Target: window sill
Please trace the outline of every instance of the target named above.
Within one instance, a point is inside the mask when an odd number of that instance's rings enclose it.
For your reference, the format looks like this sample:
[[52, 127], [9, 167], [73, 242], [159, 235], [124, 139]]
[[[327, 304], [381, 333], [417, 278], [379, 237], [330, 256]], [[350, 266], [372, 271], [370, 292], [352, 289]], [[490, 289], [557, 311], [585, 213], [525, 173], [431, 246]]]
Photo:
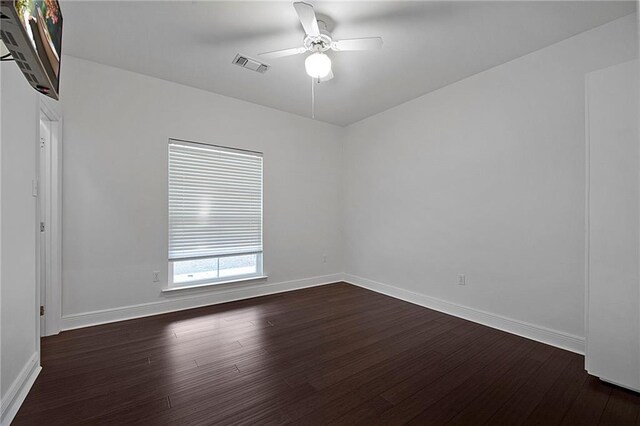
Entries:
[[162, 293], [169, 293], [183, 291], [183, 290], [198, 289], [217, 286], [219, 285], [236, 283], [247, 282], [251, 281], [264, 280], [269, 277], [265, 275], [260, 276], [256, 276], [244, 277], [235, 279], [231, 279], [223, 281], [218, 281], [203, 283], [199, 283], [170, 287], [162, 289]]

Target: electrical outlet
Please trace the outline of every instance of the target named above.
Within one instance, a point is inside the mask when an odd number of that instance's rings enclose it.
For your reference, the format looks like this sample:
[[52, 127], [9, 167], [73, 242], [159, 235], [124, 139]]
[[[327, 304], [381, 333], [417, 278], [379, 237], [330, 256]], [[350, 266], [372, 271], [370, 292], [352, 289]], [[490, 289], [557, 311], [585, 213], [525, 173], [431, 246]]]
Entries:
[[160, 271], [153, 271], [153, 282], [159, 282], [160, 280], [160, 276], [159, 278]]
[[458, 274], [457, 279], [457, 284], [462, 286], [466, 285], [466, 278], [464, 274]]

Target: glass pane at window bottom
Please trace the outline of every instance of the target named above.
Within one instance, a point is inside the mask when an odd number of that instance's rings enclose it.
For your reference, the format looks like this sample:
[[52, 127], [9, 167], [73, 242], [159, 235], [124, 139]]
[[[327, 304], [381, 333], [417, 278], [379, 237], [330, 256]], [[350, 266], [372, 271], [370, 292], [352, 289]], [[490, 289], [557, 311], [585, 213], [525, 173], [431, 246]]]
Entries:
[[244, 255], [224, 257], [219, 258], [219, 277], [228, 277], [253, 274], [257, 273], [257, 254], [252, 254], [248, 255]]
[[202, 259], [183, 261], [177, 261], [173, 263], [173, 271], [174, 275], [173, 280], [174, 284], [186, 283], [196, 281], [209, 280], [218, 278], [218, 258], [210, 258], [206, 259]]

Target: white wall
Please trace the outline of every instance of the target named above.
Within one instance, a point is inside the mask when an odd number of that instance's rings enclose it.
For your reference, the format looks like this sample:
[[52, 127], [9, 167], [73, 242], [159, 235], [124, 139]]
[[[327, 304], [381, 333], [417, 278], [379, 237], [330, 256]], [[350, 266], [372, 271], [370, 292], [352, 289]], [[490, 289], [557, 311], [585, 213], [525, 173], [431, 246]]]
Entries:
[[[585, 72], [626, 61], [637, 55], [637, 18], [633, 14], [476, 75], [352, 125], [347, 129], [345, 153], [345, 269], [353, 281], [377, 285], [363, 278], [395, 287], [386, 290], [411, 292], [428, 296], [490, 313], [499, 323], [530, 327], [568, 338], [576, 351], [584, 336], [585, 94]], [[456, 285], [458, 273], [466, 274], [467, 286]]]
[[[180, 308], [336, 280], [335, 274], [341, 272], [340, 195], [341, 170], [339, 161], [341, 128], [196, 89], [71, 57], [64, 57], [61, 90], [64, 115], [63, 174], [63, 327], [71, 327], [174, 308]], [[264, 152], [264, 265], [268, 283], [220, 286], [203, 292], [165, 295], [161, 291], [167, 281], [167, 144], [170, 137]], [[162, 283], [152, 283], [153, 270], [161, 271]], [[296, 281], [279, 287], [269, 284]]]
[[14, 63], [4, 62], [1, 66], [1, 165], [1, 252], [0, 293], [1, 375], [0, 392], [2, 404], [2, 425], [15, 413], [18, 405], [12, 404], [19, 396], [24, 383], [39, 365], [37, 350], [38, 337], [36, 326], [36, 200], [32, 195], [32, 182], [36, 177], [36, 140], [38, 95], [29, 85]]

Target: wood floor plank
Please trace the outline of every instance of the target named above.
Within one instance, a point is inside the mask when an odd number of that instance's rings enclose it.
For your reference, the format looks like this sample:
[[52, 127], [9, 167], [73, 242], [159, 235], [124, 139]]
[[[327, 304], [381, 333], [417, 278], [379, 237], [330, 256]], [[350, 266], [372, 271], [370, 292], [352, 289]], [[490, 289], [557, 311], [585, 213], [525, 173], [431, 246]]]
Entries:
[[571, 360], [560, 376], [548, 390], [545, 395], [532, 412], [527, 415], [523, 425], [560, 425], [569, 408], [573, 403], [587, 378], [584, 372], [584, 362], [582, 357], [577, 355], [573, 355]]
[[613, 387], [592, 376], [588, 376], [585, 381], [578, 395], [563, 419], [562, 424], [566, 426], [575, 425], [582, 425], [587, 426], [598, 425], [608, 401]]
[[615, 387], [611, 392], [609, 399], [600, 420], [599, 424], [603, 426], [626, 425], [633, 425], [637, 419], [640, 407], [640, 396], [636, 393], [621, 388]]
[[486, 353], [494, 350], [494, 345], [499, 345], [498, 349], [508, 345], [512, 346], [518, 341], [514, 339], [507, 342], [500, 342], [500, 333], [494, 332], [489, 332], [485, 339], [472, 347], [467, 347], [454, 351], [435, 368], [428, 366], [405, 380], [385, 390], [381, 395], [392, 403], [397, 404], [424, 388], [427, 383], [440, 378], [445, 374], [460, 367], [465, 364], [470, 360], [475, 360], [476, 363]]
[[524, 384], [520, 390], [512, 395], [500, 409], [489, 419], [488, 424], [497, 425], [517, 425], [522, 424], [525, 420], [545, 396], [554, 383], [563, 372], [574, 356], [575, 357], [582, 360], [582, 357], [563, 350], [556, 350], [537, 374]]
[[[445, 423], [453, 425], [478, 424], [483, 424], [488, 421], [495, 412], [503, 405], [510, 395], [515, 393], [541, 369], [542, 362], [530, 356], [525, 356], [515, 359], [515, 364], [507, 364], [497, 369], [495, 378], [491, 382], [493, 374], [489, 375], [486, 369], [470, 380], [480, 382], [480, 392], [473, 392], [478, 396], [470, 401], [450, 420], [440, 415], [441, 424]], [[550, 348], [543, 348], [538, 351], [542, 359], [551, 355], [552, 350], [544, 350]], [[430, 413], [429, 419], [437, 418]], [[422, 416], [418, 416], [414, 420], [419, 420]], [[504, 370], [511, 365], [510, 369]], [[535, 347], [532, 351], [536, 351]], [[461, 391], [465, 388], [461, 387]], [[431, 420], [430, 424], [434, 424]]]
[[639, 424], [640, 395], [617, 388], [585, 374], [581, 356], [344, 283], [335, 284], [64, 332], [42, 340], [42, 371], [14, 420], [15, 425], [155, 425], [386, 424], [541, 424], [588, 425]]
[[[444, 367], [447, 355], [439, 352], [446, 352], [445, 348], [478, 348], [485, 330], [476, 329], [471, 335], [452, 333], [459, 327], [453, 327], [448, 335], [444, 336], [436, 343], [431, 343], [405, 352], [397, 357], [389, 359], [324, 389], [317, 395], [301, 404], [291, 404], [284, 409], [292, 419], [296, 420], [304, 418], [317, 420], [331, 424], [353, 424], [359, 420], [363, 411], [363, 407], [378, 399], [380, 394], [390, 387], [418, 374], [425, 370], [440, 371], [444, 374]], [[414, 357], [420, 355], [419, 359]]]
[[[425, 409], [408, 423], [414, 425], [438, 425], [450, 422], [460, 424], [468, 423], [481, 424], [489, 418], [493, 412], [504, 403], [504, 398], [513, 393], [513, 390], [518, 388], [537, 371], [542, 363], [536, 359], [524, 355], [511, 354], [511, 356], [498, 363], [494, 363], [481, 370], [436, 402], [437, 410], [431, 409]], [[540, 351], [551, 355], [552, 349], [543, 346]], [[457, 417], [462, 417], [458, 421], [454, 420]]]
[[358, 424], [366, 424], [372, 421], [380, 422], [382, 424], [404, 424], [408, 422], [425, 409], [439, 400], [441, 396], [451, 391], [493, 362], [500, 362], [507, 357], [511, 357], [528, 352], [531, 348], [530, 343], [524, 339], [519, 339], [514, 337], [500, 341], [479, 353], [470, 360], [443, 374], [432, 370], [430, 376], [422, 376], [424, 381], [420, 381], [416, 387], [413, 379], [407, 384], [411, 384], [411, 391], [419, 389], [404, 399], [398, 401], [397, 392], [391, 400], [387, 391], [382, 396], [394, 403], [394, 407], [375, 418], [365, 418]]

